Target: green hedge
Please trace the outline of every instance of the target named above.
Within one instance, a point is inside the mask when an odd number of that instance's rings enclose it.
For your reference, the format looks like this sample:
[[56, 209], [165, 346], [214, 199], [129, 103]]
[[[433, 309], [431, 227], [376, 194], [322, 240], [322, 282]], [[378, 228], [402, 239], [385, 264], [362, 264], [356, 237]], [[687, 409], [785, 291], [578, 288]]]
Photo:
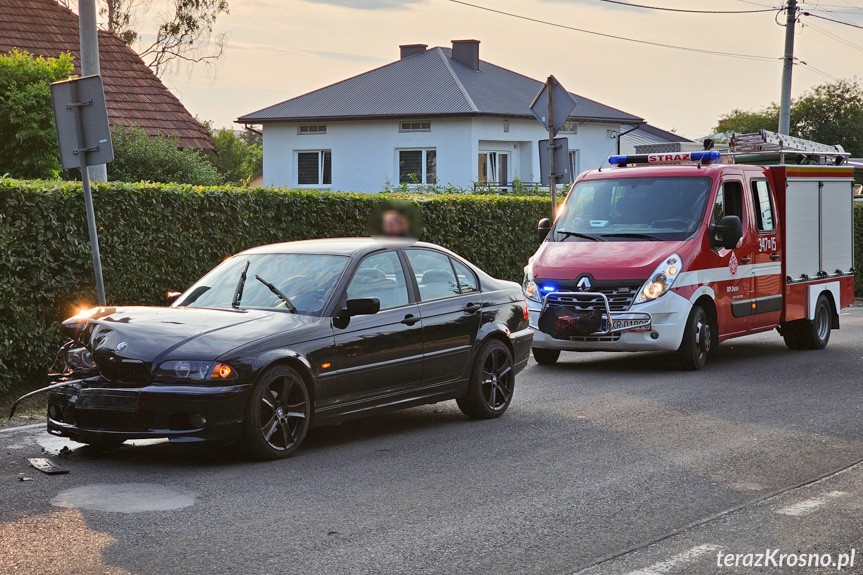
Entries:
[[[376, 205], [390, 196], [263, 189], [207, 188], [161, 184], [112, 184], [96, 185], [94, 193], [108, 302], [113, 305], [162, 304], [166, 290], [183, 290], [226, 257], [255, 245], [317, 237], [367, 235], [368, 216]], [[38, 384], [62, 339], [56, 326], [83, 304], [95, 303], [90, 252], [80, 183], [52, 181], [25, 181], [0, 179], [0, 392], [22, 377]], [[420, 196], [403, 196], [421, 206], [425, 225], [424, 239], [450, 248], [496, 276], [520, 281], [523, 266], [536, 247], [535, 223], [550, 212], [548, 198], [435, 194]], [[863, 203], [855, 204], [856, 263], [863, 262]], [[855, 291], [863, 295], [863, 274], [857, 274]]]
[[[373, 207], [391, 196], [285, 190], [194, 187], [163, 184], [134, 184], [110, 183], [93, 188], [108, 303], [114, 305], [161, 304], [167, 290], [183, 290], [229, 255], [257, 245], [308, 238], [368, 235], [368, 219]], [[62, 339], [57, 329], [59, 322], [73, 314], [78, 306], [95, 302], [92, 265], [80, 183], [52, 181], [25, 181], [0, 179], [0, 393], [19, 378], [35, 379], [48, 368]], [[551, 211], [547, 198], [461, 195], [404, 196], [419, 205], [426, 225], [423, 239], [446, 246], [496, 276], [520, 281], [524, 264], [536, 248], [535, 223]]]

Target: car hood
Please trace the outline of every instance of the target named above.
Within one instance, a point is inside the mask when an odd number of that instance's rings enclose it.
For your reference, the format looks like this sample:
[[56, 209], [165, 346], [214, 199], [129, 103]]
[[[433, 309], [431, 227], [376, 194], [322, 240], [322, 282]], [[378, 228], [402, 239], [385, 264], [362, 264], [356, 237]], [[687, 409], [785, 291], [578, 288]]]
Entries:
[[663, 259], [676, 252], [681, 255], [689, 241], [622, 241], [591, 242], [587, 241], [565, 241], [563, 242], [545, 242], [531, 259], [533, 278], [567, 280], [574, 279], [583, 274], [591, 274], [596, 280], [646, 280]]
[[155, 362], [166, 359], [213, 360], [234, 349], [255, 340], [288, 331], [300, 330], [317, 324], [323, 319], [306, 315], [254, 310], [228, 310], [157, 307], [128, 307], [124, 308], [97, 308], [88, 317], [77, 316], [63, 323], [67, 333], [77, 326], [80, 331], [79, 339], [88, 346], [96, 357], [110, 355], [119, 358]]

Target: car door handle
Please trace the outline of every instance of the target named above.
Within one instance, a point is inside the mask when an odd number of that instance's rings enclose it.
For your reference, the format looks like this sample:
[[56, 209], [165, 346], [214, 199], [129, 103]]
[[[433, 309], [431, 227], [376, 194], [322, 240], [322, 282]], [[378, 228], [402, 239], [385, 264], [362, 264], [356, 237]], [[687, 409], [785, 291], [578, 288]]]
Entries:
[[468, 303], [463, 309], [464, 312], [472, 314], [479, 310], [482, 306], [478, 303]]
[[740, 258], [740, 263], [745, 264], [747, 264], [752, 261], [752, 258]]
[[775, 253], [770, 255], [770, 260], [775, 261], [781, 259], [781, 255]]
[[418, 316], [414, 316], [413, 314], [409, 314], [404, 317], [405, 318], [399, 322], [410, 326], [415, 324], [416, 323], [422, 319]]

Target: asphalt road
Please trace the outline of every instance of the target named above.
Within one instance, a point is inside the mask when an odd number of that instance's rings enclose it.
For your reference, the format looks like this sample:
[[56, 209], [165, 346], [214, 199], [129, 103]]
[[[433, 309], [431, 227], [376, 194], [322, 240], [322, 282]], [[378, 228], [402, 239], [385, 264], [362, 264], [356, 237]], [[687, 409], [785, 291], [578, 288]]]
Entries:
[[[737, 573], [836, 573], [838, 565], [812, 567], [742, 566], [762, 554], [819, 554], [819, 561], [846, 561], [843, 572], [863, 573], [863, 463], [863, 307], [842, 312], [841, 326], [823, 351], [790, 352], [775, 331], [722, 344], [722, 356], [697, 373], [678, 371], [673, 354], [564, 354], [558, 366], [544, 367], [533, 363], [518, 377], [515, 402], [503, 418], [482, 422], [467, 421], [451, 402], [314, 430], [297, 456], [282, 462], [249, 463], [232, 450], [177, 449], [164, 443], [126, 446], [104, 455], [49, 436], [39, 426], [0, 432], [0, 573], [221, 574], [420, 573], [646, 575]], [[74, 449], [52, 459], [69, 469], [68, 475], [47, 476], [27, 466], [26, 458], [65, 448]], [[717, 565], [729, 553], [739, 566]], [[846, 565], [854, 550], [855, 567]]]

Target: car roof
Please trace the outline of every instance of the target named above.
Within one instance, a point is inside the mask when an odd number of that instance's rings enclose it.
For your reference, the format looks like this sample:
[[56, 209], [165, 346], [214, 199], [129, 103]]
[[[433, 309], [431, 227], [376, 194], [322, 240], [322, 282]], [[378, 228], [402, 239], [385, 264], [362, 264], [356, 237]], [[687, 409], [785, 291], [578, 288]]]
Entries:
[[350, 256], [361, 255], [382, 249], [391, 249], [409, 247], [420, 247], [433, 248], [449, 253], [449, 250], [437, 245], [405, 238], [375, 237], [353, 237], [349, 238], [334, 238], [305, 240], [272, 244], [255, 247], [241, 252], [241, 254], [295, 253], [338, 255], [345, 255]]

